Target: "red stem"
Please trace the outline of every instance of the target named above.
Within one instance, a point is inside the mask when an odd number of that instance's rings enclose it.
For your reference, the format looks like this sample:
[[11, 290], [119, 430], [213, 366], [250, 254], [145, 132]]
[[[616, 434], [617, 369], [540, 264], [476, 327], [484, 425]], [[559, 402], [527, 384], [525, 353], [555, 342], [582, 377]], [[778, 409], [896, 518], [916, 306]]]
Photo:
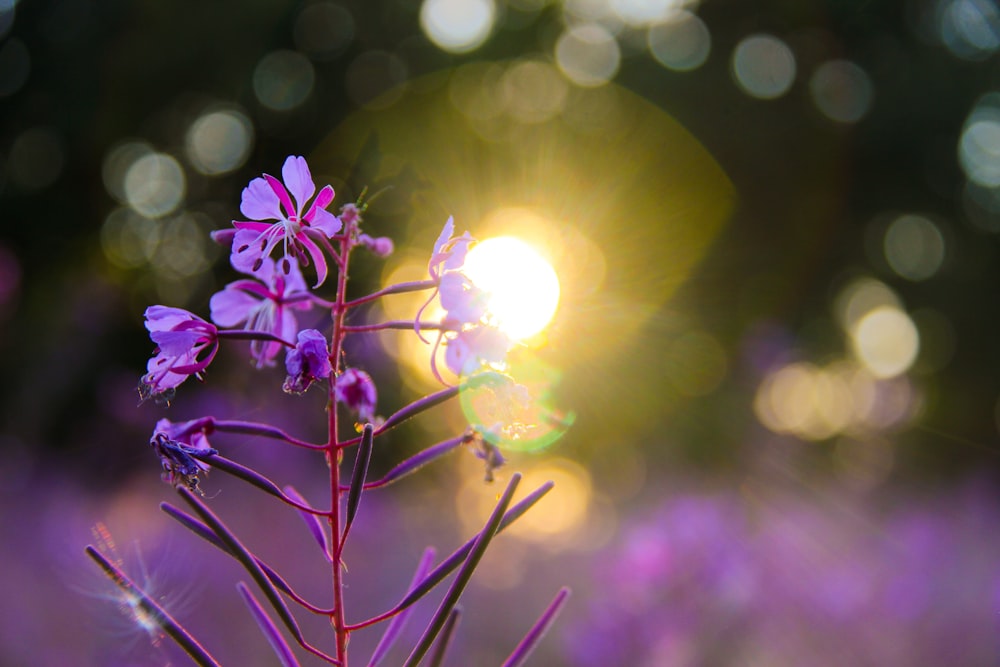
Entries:
[[338, 410], [335, 395], [335, 379], [340, 372], [343, 342], [345, 334], [344, 319], [347, 310], [346, 297], [348, 266], [352, 240], [347, 236], [340, 241], [340, 253], [336, 260], [338, 264], [338, 277], [336, 298], [333, 309], [333, 329], [331, 345], [331, 364], [333, 368], [329, 384], [328, 413], [328, 438], [326, 454], [330, 471], [331, 512], [330, 516], [332, 568], [334, 607], [331, 620], [336, 636], [336, 656], [342, 666], [347, 667], [347, 647], [349, 631], [346, 624], [344, 610], [342, 552], [344, 547], [341, 542], [340, 473], [342, 454], [338, 428]]

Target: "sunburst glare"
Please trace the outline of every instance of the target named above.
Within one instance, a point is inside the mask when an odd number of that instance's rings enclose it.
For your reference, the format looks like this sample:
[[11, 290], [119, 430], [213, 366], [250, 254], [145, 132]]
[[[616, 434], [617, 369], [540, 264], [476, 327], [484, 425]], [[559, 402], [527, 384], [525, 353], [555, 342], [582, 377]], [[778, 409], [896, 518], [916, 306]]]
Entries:
[[553, 318], [559, 303], [560, 285], [554, 269], [532, 246], [515, 237], [504, 236], [486, 239], [477, 244], [468, 254], [463, 270], [474, 283], [489, 294], [488, 310], [496, 319], [499, 327], [512, 338], [519, 340], [527, 339], [543, 330]]

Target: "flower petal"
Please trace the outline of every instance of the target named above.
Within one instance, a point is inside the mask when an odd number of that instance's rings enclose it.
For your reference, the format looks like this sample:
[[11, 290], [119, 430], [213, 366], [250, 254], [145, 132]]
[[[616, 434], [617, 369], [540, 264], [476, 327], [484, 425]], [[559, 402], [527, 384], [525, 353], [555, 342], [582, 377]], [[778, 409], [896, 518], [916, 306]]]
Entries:
[[297, 207], [292, 213], [297, 214], [302, 210], [309, 199], [315, 193], [315, 186], [307, 162], [303, 156], [288, 156], [282, 168], [282, 180], [295, 199]]
[[298, 211], [292, 201], [287, 190], [281, 181], [270, 175], [264, 173], [264, 178], [280, 202], [284, 212], [278, 219], [286, 219], [297, 215]]
[[145, 326], [150, 332], [170, 330], [182, 322], [197, 319], [192, 313], [183, 309], [159, 305], [155, 305], [147, 308], [145, 312]]
[[252, 180], [243, 191], [240, 209], [244, 216], [253, 220], [279, 220], [285, 217], [282, 213], [279, 206], [280, 202], [277, 194], [264, 178], [259, 177]]
[[323, 209], [316, 209], [313, 213], [312, 218], [309, 222], [310, 227], [319, 230], [329, 238], [338, 233], [343, 227], [342, 221], [335, 215]]
[[437, 240], [434, 245], [433, 254], [435, 255], [439, 254], [444, 246], [452, 236], [454, 232], [454, 223], [453, 216], [449, 216]]
[[328, 274], [326, 259], [322, 251], [313, 241], [303, 234], [298, 239], [299, 243], [306, 249], [313, 261], [317, 274], [317, 281], [314, 287], [318, 288], [325, 280]]
[[160, 353], [158, 356], [175, 357], [181, 357], [190, 353], [200, 340], [204, 339], [204, 332], [190, 330], [186, 331], [155, 331], [151, 332], [150, 336], [154, 343], [159, 347]]
[[223, 290], [214, 294], [210, 300], [211, 319], [218, 325], [224, 327], [234, 327], [246, 321], [250, 315], [250, 311], [258, 305], [259, 301], [248, 294], [234, 287], [235, 283], [231, 283]]
[[261, 234], [251, 229], [240, 229], [234, 237], [230, 259], [231, 265], [238, 271], [248, 274], [253, 275], [253, 267], [263, 255], [263, 249], [261, 245]]

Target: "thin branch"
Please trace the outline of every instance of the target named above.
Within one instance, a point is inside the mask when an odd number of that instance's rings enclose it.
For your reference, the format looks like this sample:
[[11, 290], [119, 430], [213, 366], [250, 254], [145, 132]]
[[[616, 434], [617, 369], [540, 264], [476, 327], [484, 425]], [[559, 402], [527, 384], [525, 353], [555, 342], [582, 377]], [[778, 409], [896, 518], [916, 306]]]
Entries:
[[211, 425], [218, 431], [266, 437], [280, 440], [292, 445], [308, 449], [323, 450], [326, 445], [311, 443], [294, 437], [282, 430], [268, 424], [231, 420], [217, 420], [209, 417]]
[[423, 280], [421, 281], [414, 281], [395, 284], [345, 303], [344, 306], [347, 309], [373, 301], [384, 296], [425, 290], [434, 288], [437, 282], [433, 280]]
[[372, 332], [388, 330], [415, 330], [419, 327], [420, 329], [453, 331], [456, 327], [439, 322], [430, 322], [410, 320], [390, 320], [390, 321], [361, 325], [345, 325], [343, 329], [345, 333], [357, 333]]

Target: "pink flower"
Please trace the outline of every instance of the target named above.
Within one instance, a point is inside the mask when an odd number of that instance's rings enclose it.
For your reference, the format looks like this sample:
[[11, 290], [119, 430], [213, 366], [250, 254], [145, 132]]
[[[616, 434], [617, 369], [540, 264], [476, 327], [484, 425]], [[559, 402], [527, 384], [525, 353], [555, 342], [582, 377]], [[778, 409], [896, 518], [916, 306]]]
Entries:
[[286, 368], [288, 375], [283, 386], [284, 392], [300, 394], [306, 391], [312, 383], [319, 379], [327, 378], [332, 371], [326, 337], [316, 329], [306, 329], [298, 333], [297, 346], [286, 354]]
[[[297, 262], [288, 259], [288, 270], [284, 273], [277, 271], [274, 260], [264, 256], [256, 272], [251, 274], [258, 280], [242, 279], [229, 284], [221, 291], [213, 295], [210, 300], [211, 319], [220, 327], [234, 327], [245, 323], [247, 329], [272, 335], [284, 341], [292, 341], [299, 329], [294, 310], [309, 310], [313, 305], [308, 299], [308, 291]], [[271, 365], [284, 344], [273, 340], [252, 340], [250, 353], [258, 368]]]
[[462, 268], [467, 252], [475, 242], [467, 230], [461, 237], [453, 238], [454, 224], [453, 217], [449, 217], [435, 243], [433, 253], [428, 266], [429, 273], [433, 279], [437, 279], [445, 272]]
[[[485, 295], [479, 290], [459, 271], [464, 263], [467, 252], [475, 242], [467, 230], [461, 237], [454, 238], [454, 217], [449, 217], [435, 243], [432, 255], [428, 265], [428, 273], [438, 284], [434, 291], [418, 311], [415, 320], [415, 331], [423, 342], [429, 342], [422, 337], [419, 324], [423, 312], [440, 291], [442, 306], [447, 312], [444, 321], [451, 324], [471, 323], [479, 320], [485, 312]], [[482, 312], [478, 311], [481, 304]]]
[[444, 322], [456, 325], [479, 322], [485, 314], [487, 307], [487, 293], [473, 284], [465, 275], [457, 271], [448, 271], [440, 278], [439, 289], [441, 306], [446, 312]]
[[306, 205], [315, 192], [315, 186], [305, 159], [300, 156], [288, 156], [282, 168], [283, 182], [267, 174], [252, 180], [242, 193], [241, 211], [250, 221], [232, 221], [237, 230], [233, 240], [231, 262], [237, 269], [247, 273], [256, 272], [264, 258], [269, 256], [280, 241], [283, 246], [282, 271], [289, 273], [291, 260], [296, 259], [303, 265], [314, 262], [317, 273], [317, 287], [324, 282], [327, 274], [326, 259], [321, 249], [310, 236], [320, 234], [329, 239], [342, 229], [342, 223], [338, 217], [325, 210], [335, 197], [334, 189], [329, 185], [324, 186], [307, 210]]
[[218, 349], [218, 331], [216, 327], [184, 309], [156, 305], [148, 308], [145, 313], [145, 325], [157, 347], [147, 365], [147, 374], [142, 377], [139, 389], [141, 399], [161, 398], [169, 401], [175, 389], [191, 375], [198, 375], [210, 364]]
[[361, 370], [353, 368], [348, 368], [335, 379], [335, 397], [336, 401], [345, 405], [348, 409], [357, 413], [360, 422], [373, 422], [375, 418], [375, 410], [377, 399], [377, 392], [374, 382], [368, 374]]
[[503, 362], [511, 345], [510, 339], [498, 329], [487, 326], [480, 326], [458, 332], [456, 336], [447, 340], [445, 352], [445, 363], [450, 370], [457, 375], [468, 375], [479, 370], [484, 366], [499, 364]]

